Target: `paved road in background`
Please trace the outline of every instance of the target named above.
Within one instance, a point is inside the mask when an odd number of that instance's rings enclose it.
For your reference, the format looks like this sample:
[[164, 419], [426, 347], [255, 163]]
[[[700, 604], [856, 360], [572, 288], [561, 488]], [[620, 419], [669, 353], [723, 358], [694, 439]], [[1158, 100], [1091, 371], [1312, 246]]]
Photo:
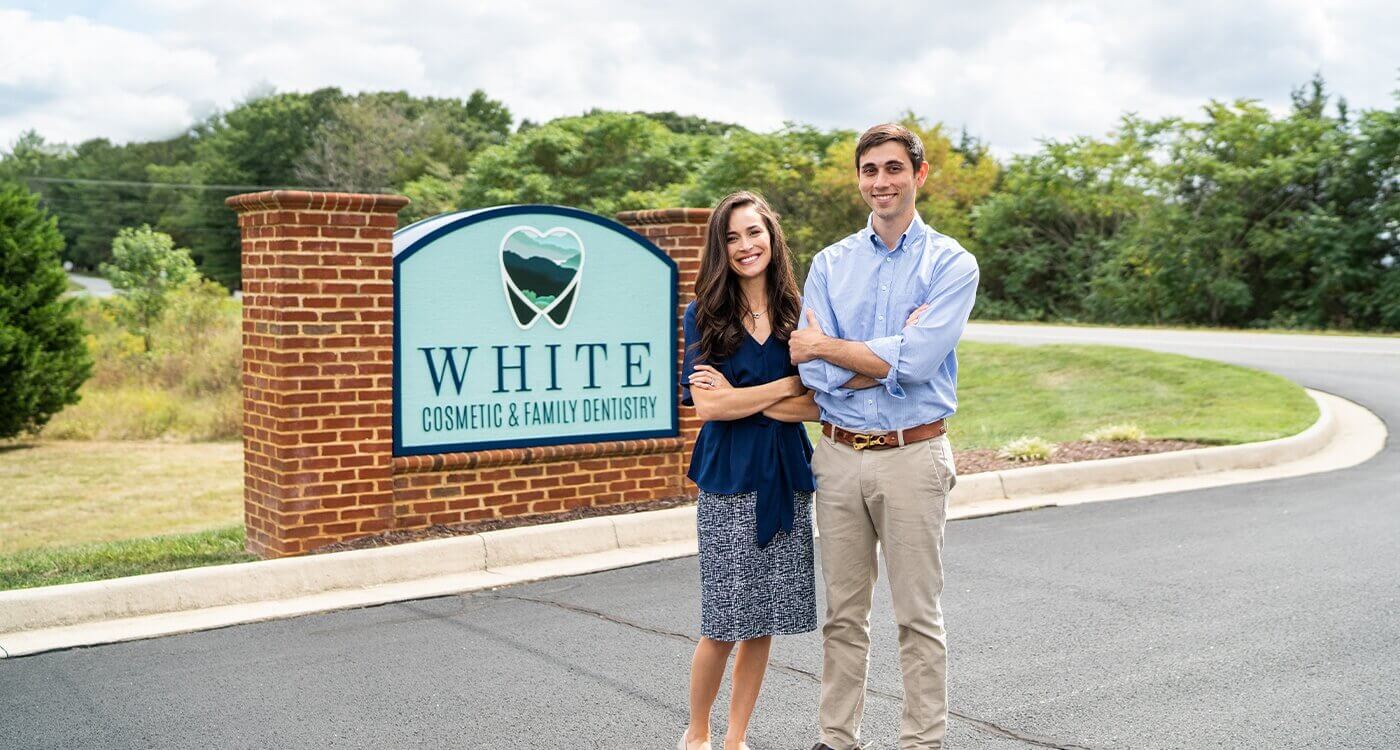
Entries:
[[[89, 276], [68, 272], [68, 278], [84, 288], [82, 293], [101, 298], [114, 296], [116, 293], [110, 282], [106, 278]], [[230, 295], [235, 299], [241, 299], [241, 290], [235, 290]]]
[[111, 297], [116, 293], [110, 282], [106, 278], [89, 276], [68, 272], [68, 278], [83, 287], [85, 293], [96, 297]]
[[[1393, 439], [1381, 455], [1350, 470], [1270, 482], [952, 522], [947, 529], [945, 607], [950, 636], [951, 748], [1392, 748], [1400, 746], [1400, 450]], [[696, 560], [683, 559], [484, 592], [0, 661], [0, 747], [33, 748], [437, 748], [672, 748], [685, 720], [687, 668], [698, 626]], [[1393, 425], [1400, 424], [1400, 340], [976, 325], [968, 337], [1030, 343], [1069, 340], [1142, 346], [1257, 366], [1359, 402]], [[812, 634], [780, 639], [750, 736], [753, 750], [808, 749], [814, 740], [820, 641]], [[889, 594], [883, 583], [877, 592], [865, 736], [875, 748], [894, 748], [901, 691]]]

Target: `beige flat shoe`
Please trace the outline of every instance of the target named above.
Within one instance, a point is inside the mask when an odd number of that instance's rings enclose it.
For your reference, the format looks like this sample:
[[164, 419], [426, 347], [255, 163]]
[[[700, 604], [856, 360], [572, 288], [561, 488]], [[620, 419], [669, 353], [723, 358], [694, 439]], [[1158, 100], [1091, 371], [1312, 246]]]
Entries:
[[[687, 747], [684, 735], [678, 740], [677, 750], [688, 750]], [[710, 741], [706, 741], [699, 746], [698, 750], [712, 750], [712, 746]], [[748, 750], [746, 744], [744, 750]]]

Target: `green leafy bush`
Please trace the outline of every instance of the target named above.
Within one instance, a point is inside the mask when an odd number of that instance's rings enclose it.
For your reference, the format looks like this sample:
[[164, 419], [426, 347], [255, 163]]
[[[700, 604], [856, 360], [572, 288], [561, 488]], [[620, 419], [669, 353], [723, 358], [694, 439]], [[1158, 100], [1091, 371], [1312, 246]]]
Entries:
[[1004, 444], [997, 453], [999, 457], [1020, 462], [1041, 461], [1048, 461], [1053, 455], [1055, 451], [1055, 445], [1042, 438], [1024, 436]]
[[1092, 431], [1084, 435], [1084, 440], [1091, 442], [1123, 442], [1140, 441], [1146, 439], [1146, 432], [1134, 423], [1109, 425]]
[[101, 271], [121, 294], [112, 300], [118, 319], [129, 331], [142, 337], [147, 352], [152, 348], [152, 329], [162, 316], [171, 291], [199, 277], [188, 250], [175, 247], [173, 238], [146, 225], [139, 228], [123, 228], [112, 242], [113, 263], [102, 263]]
[[98, 362], [84, 391], [82, 402], [59, 413], [42, 433], [52, 439], [123, 440], [167, 439], [201, 441], [235, 439], [241, 436], [240, 359], [241, 355], [240, 306], [216, 282], [194, 278], [168, 292], [161, 317], [151, 326], [153, 349], [146, 351], [143, 339], [119, 324], [120, 301], [87, 299], [77, 302], [77, 312], [87, 328], [86, 345]]

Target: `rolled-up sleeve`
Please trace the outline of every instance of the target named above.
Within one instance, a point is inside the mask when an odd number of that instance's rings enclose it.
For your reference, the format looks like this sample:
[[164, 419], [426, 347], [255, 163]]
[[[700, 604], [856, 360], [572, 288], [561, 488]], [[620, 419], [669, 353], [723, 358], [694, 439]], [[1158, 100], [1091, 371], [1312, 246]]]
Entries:
[[891, 367], [886, 377], [880, 380], [892, 397], [901, 398], [905, 396], [901, 383], [926, 383], [936, 377], [939, 368], [956, 346], [964, 331], [974, 303], [979, 279], [979, 270], [974, 256], [965, 251], [954, 256], [939, 274], [925, 302], [930, 307], [916, 323], [905, 327], [900, 334], [873, 339], [865, 342], [872, 351]]
[[[824, 333], [840, 338], [840, 331], [828, 291], [826, 278], [827, 268], [825, 257], [819, 255], [814, 261], [809, 272], [804, 289], [804, 313], [799, 316], [798, 329], [808, 327], [805, 311], [810, 310], [815, 314]], [[856, 376], [854, 372], [820, 359], [814, 359], [797, 365], [803, 384], [812, 390], [837, 397], [848, 398], [854, 395], [854, 391], [843, 386]]]
[[902, 334], [874, 339], [864, 342], [873, 352], [890, 366], [886, 376], [876, 381], [883, 385], [890, 395], [896, 398], [905, 398], [905, 393], [899, 382], [897, 365], [900, 361], [904, 339]]

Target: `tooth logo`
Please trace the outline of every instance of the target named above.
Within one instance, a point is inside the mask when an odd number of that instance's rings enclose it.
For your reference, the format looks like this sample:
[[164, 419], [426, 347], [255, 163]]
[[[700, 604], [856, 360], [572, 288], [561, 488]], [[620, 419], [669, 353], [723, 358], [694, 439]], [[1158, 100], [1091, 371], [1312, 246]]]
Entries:
[[578, 235], [568, 228], [556, 227], [543, 232], [528, 226], [519, 226], [505, 233], [500, 246], [500, 266], [505, 295], [516, 325], [523, 330], [529, 330], [540, 317], [544, 317], [556, 328], [563, 329], [568, 323], [576, 305], [584, 258], [584, 246]]

